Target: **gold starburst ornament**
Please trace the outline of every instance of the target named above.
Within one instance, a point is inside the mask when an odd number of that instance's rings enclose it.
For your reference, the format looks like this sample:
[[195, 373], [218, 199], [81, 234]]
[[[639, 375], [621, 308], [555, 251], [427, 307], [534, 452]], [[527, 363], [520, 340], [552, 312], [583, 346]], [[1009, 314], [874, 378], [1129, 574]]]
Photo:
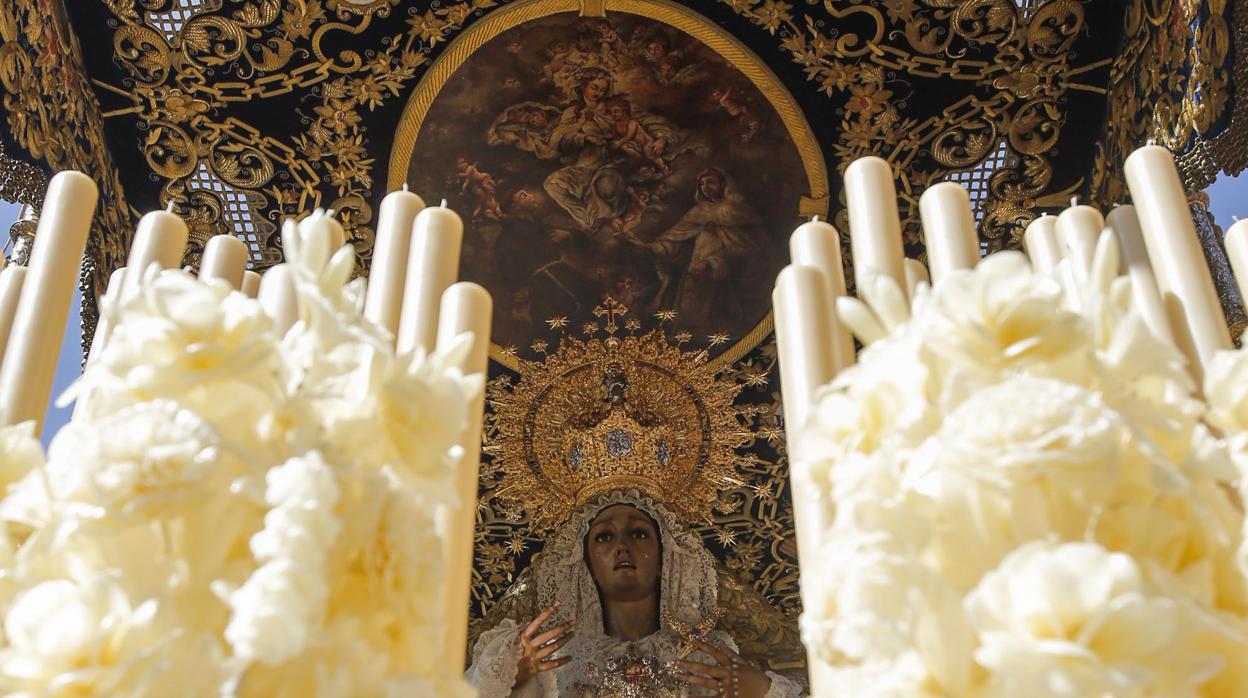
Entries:
[[495, 496], [523, 507], [534, 530], [547, 530], [562, 524], [576, 508], [595, 495], [614, 489], [640, 489], [689, 522], [708, 521], [721, 490], [741, 486], [734, 476], [735, 449], [750, 437], [738, 420], [732, 404], [741, 387], [708, 367], [705, 351], [683, 352], [658, 330], [639, 336], [616, 337], [616, 318], [628, 309], [607, 298], [601, 306], [608, 309], [607, 338], [583, 340], [565, 335], [557, 349], [541, 361], [522, 361], [521, 379], [509, 395], [496, 401], [498, 433], [492, 449], [501, 454], [504, 480]]

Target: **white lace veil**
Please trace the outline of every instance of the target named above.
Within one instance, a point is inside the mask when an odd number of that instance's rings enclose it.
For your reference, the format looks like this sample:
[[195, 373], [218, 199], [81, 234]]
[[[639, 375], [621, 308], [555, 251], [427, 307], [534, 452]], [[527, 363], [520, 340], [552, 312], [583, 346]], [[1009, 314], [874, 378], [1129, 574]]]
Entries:
[[660, 610], [685, 623], [696, 624], [714, 611], [717, 599], [717, 580], [712, 557], [698, 536], [681, 525], [673, 514], [649, 496], [635, 489], [611, 491], [595, 497], [574, 512], [569, 520], [547, 544], [534, 566], [538, 608], [546, 608], [558, 600], [563, 603], [554, 616], [560, 624], [575, 619], [576, 640], [590, 640], [604, 635], [600, 597], [584, 557], [584, 542], [591, 520], [604, 508], [617, 504], [631, 505], [649, 514], [658, 525], [662, 551]]

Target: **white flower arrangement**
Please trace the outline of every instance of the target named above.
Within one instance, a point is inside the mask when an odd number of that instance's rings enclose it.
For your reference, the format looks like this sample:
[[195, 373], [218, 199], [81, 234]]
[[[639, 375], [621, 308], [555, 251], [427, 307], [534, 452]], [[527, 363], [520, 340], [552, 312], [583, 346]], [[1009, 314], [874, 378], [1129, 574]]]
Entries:
[[819, 392], [794, 450], [794, 485], [815, 487], [828, 522], [819, 559], [803, 561], [803, 580], [816, 580], [801, 622], [807, 648], [830, 667], [830, 695], [967, 697], [1248, 696], [1248, 536], [1241, 501], [1248, 492], [1248, 351], [1225, 352], [1212, 363], [1201, 398], [1175, 347], [1151, 334], [1130, 302], [1129, 280], [1095, 272], [1117, 263], [1100, 252], [1088, 286], [1072, 298], [1054, 278], [1033, 273], [1024, 256], [1009, 252], [989, 256], [973, 271], [955, 272], [932, 289], [921, 285], [910, 308], [898, 307], [899, 293], [886, 289], [869, 294], [870, 306], [852, 300], [840, 315], [868, 343], [859, 360]]
[[300, 310], [299, 322], [281, 338], [258, 303], [218, 281], [202, 282], [181, 271], [149, 269], [133, 297], [104, 307], [115, 329], [72, 392], [81, 402], [74, 420], [53, 438], [46, 461], [29, 423], [0, 430], [0, 484], [7, 488], [0, 510], [0, 694], [14, 696], [360, 696], [466, 695], [461, 668], [438, 662], [443, 627], [442, 550], [434, 519], [435, 505], [454, 503], [449, 484], [481, 376], [465, 377], [456, 367], [469, 338], [438, 354], [396, 355], [385, 331], [361, 317], [363, 281], [348, 281], [355, 262], [350, 246], [330, 255], [330, 230], [315, 215], [282, 231]]

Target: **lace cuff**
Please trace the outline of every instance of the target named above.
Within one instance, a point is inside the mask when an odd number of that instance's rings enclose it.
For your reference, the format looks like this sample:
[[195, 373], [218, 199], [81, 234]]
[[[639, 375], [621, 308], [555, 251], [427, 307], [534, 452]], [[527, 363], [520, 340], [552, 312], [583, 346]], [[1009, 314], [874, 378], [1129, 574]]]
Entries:
[[801, 695], [801, 685], [797, 682], [791, 679], [771, 671], [764, 672], [771, 681], [769, 689], [763, 698], [799, 698]]
[[496, 627], [481, 634], [474, 648], [473, 661], [466, 674], [466, 678], [477, 690], [479, 698], [507, 698], [512, 695], [521, 654], [521, 647], [517, 639], [521, 629], [514, 621], [505, 620]]

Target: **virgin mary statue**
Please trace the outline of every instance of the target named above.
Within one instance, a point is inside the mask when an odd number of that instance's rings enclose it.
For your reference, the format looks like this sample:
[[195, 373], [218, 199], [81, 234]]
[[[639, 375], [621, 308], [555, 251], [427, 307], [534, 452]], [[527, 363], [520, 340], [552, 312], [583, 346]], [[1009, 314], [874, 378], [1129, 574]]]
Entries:
[[468, 677], [483, 698], [504, 698], [508, 696], [673, 696], [714, 695], [745, 698], [786, 698], [800, 695], [798, 683], [772, 672], [764, 672], [742, 660], [732, 637], [722, 630], [704, 629], [717, 610], [717, 579], [711, 556], [695, 533], [688, 532], [656, 499], [638, 489], [621, 489], [598, 495], [579, 508], [546, 548], [534, 568], [538, 603], [545, 609], [525, 626], [508, 620], [479, 636]]
[[[518, 696], [729, 696], [735, 698], [785, 698], [799, 695], [801, 686], [790, 678], [762, 670], [741, 657], [732, 635], [714, 627], [722, 611], [718, 605], [719, 582], [713, 558], [698, 535], [683, 525], [675, 510], [690, 521], [690, 491], [714, 493], [716, 485], [704, 460], [708, 448], [693, 446], [683, 434], [677, 401], [662, 399], [662, 386], [642, 369], [656, 364], [653, 347], [646, 362], [629, 363], [623, 354], [643, 343], [629, 337], [623, 345], [606, 342], [604, 359], [590, 363], [587, 371], [560, 371], [560, 375], [602, 376], [596, 390], [564, 390], [548, 385], [527, 385], [536, 401], [516, 410], [520, 420], [510, 430], [522, 443], [509, 443], [513, 454], [530, 453], [529, 468], [504, 468], [508, 473], [539, 473], [547, 496], [543, 507], [530, 502], [531, 515], [560, 521], [530, 568], [536, 612], [532, 617], [503, 621], [482, 633], [475, 645], [468, 677], [483, 698]], [[694, 432], [708, 423], [691, 414]], [[525, 405], [524, 395], [513, 395], [512, 405]], [[537, 481], [512, 486], [535, 491]], [[559, 416], [548, 411], [557, 407], [570, 413]], [[714, 401], [714, 396], [704, 395], [701, 406]]]

